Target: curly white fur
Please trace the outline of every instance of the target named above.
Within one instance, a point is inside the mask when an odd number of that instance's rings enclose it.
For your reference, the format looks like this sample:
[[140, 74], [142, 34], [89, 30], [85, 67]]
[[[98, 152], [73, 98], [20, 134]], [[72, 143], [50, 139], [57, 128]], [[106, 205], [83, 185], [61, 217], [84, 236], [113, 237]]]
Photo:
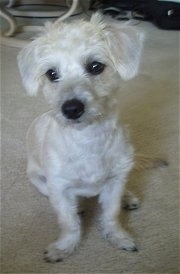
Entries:
[[[28, 174], [30, 179], [40, 192], [48, 197], [57, 214], [60, 227], [60, 234], [59, 239], [48, 247], [45, 253], [45, 260], [53, 262], [60, 260], [71, 254], [79, 243], [81, 235], [80, 220], [77, 213], [78, 197], [89, 197], [99, 195], [99, 201], [102, 207], [101, 224], [104, 234], [111, 242], [119, 248], [129, 250], [137, 250], [134, 241], [121, 226], [118, 218], [127, 177], [134, 164], [134, 158], [133, 149], [129, 142], [127, 137], [119, 123], [117, 112], [117, 96], [119, 81], [129, 79], [137, 75], [142, 45], [142, 36], [134, 28], [127, 26], [120, 26], [116, 23], [106, 20], [100, 14], [94, 14], [89, 22], [81, 20], [68, 23], [50, 23], [46, 25], [44, 33], [22, 50], [18, 57], [20, 71], [25, 88], [30, 95], [36, 95], [38, 91], [42, 91], [53, 109], [37, 118], [30, 127], [27, 137], [28, 157]], [[74, 98], [80, 100], [85, 106], [85, 110], [82, 116], [75, 120], [67, 118], [62, 112], [63, 103]], [[106, 65], [103, 72], [97, 75], [90, 75], [86, 70], [86, 63], [95, 60]], [[50, 68], [55, 68], [60, 78], [53, 82], [48, 79], [46, 73]], [[127, 198], [125, 204], [138, 203], [137, 199], [126, 193]]]

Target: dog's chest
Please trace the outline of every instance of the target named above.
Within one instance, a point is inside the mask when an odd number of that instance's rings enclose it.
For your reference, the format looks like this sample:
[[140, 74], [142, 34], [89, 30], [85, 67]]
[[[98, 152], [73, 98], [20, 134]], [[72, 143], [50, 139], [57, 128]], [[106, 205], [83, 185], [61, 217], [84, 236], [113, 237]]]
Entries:
[[99, 184], [107, 178], [111, 172], [116, 156], [117, 146], [118, 140], [117, 142], [118, 135], [116, 131], [113, 126], [108, 125], [104, 125], [100, 127], [93, 126], [81, 131], [76, 131], [70, 130], [62, 133], [55, 146], [56, 153], [58, 153], [59, 165], [59, 171], [63, 177], [69, 180], [76, 182], [79, 184]]
[[78, 143], [74, 143], [72, 149], [69, 154], [69, 156], [67, 159], [67, 172], [78, 179], [78, 181], [86, 182], [91, 183], [97, 182], [105, 178], [107, 175], [109, 169], [108, 166], [109, 158], [108, 147], [106, 151], [106, 148], [107, 140], [104, 140], [104, 138], [98, 138], [98, 135], [94, 140], [86, 142], [80, 144]]

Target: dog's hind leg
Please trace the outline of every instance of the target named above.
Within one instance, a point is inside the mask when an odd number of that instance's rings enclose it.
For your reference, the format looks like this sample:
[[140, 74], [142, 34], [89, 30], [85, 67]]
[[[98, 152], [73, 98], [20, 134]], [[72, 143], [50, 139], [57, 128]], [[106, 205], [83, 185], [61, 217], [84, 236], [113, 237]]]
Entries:
[[123, 196], [122, 201], [122, 207], [127, 210], [134, 210], [139, 208], [140, 203], [138, 198], [131, 192], [127, 190], [126, 190]]
[[46, 180], [46, 178], [42, 173], [34, 171], [30, 171], [32, 172], [28, 172], [28, 176], [32, 184], [37, 188], [39, 192], [46, 196], [49, 196], [48, 191]]
[[33, 185], [37, 188], [39, 192], [46, 196], [49, 196], [48, 192], [47, 181], [43, 171], [41, 167], [36, 159], [30, 155], [28, 158], [27, 169], [27, 174], [29, 179]]

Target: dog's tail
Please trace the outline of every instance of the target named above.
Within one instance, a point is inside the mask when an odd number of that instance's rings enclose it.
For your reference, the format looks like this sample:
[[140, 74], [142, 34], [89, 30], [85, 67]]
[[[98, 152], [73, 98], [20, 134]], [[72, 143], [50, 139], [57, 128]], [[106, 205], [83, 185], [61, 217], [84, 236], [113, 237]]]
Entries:
[[134, 170], [136, 171], [140, 171], [148, 169], [160, 168], [163, 167], [163, 168], [168, 166], [170, 164], [167, 161], [161, 158], [152, 157], [146, 156], [140, 154], [136, 154], [135, 157], [135, 163]]

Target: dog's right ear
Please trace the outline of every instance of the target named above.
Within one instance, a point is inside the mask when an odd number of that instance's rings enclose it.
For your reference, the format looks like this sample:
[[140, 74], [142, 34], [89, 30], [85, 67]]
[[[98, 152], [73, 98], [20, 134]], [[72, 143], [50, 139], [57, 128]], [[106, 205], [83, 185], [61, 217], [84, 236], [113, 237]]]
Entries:
[[22, 79], [23, 84], [28, 94], [32, 96], [37, 94], [38, 91], [40, 86], [40, 66], [38, 61], [37, 46], [36, 40], [35, 40], [29, 44], [22, 49], [18, 55], [17, 59], [20, 72]]

